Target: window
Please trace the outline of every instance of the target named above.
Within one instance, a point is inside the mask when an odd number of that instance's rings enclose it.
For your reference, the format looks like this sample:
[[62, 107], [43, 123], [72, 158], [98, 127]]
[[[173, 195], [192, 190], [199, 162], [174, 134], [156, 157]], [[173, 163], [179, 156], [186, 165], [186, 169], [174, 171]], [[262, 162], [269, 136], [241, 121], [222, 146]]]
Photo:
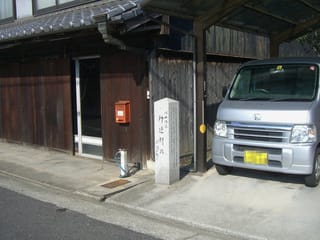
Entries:
[[85, 3], [91, 2], [92, 1], [84, 0], [33, 0], [34, 12], [34, 13], [38, 14], [50, 12], [58, 10], [64, 8], [82, 4]]
[[54, 0], [37, 0], [36, 2], [37, 10], [38, 10], [54, 6], [56, 5], [56, 1]]
[[280, 64], [278, 65], [252, 66], [241, 69], [236, 78], [231, 89], [229, 97], [230, 100], [243, 100], [247, 101], [254, 100], [285, 101], [312, 101], [317, 94], [318, 84], [318, 68], [316, 65], [304, 64]]
[[64, 4], [70, 2], [74, 2], [74, 0], [36, 0], [37, 11], [38, 10], [39, 10], [47, 8], [56, 6]]
[[13, 20], [15, 17], [15, 8], [14, 1], [12, 0], [0, 0], [0, 22], [9, 20]]

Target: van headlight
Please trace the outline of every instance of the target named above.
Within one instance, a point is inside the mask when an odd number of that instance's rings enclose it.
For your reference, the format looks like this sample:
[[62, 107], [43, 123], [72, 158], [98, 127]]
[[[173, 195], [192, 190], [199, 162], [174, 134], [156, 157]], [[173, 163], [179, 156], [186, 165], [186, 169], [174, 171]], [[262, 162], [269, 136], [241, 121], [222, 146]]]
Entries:
[[296, 125], [292, 127], [290, 141], [292, 143], [306, 143], [315, 142], [316, 140], [316, 127], [313, 125]]
[[227, 136], [227, 125], [225, 121], [219, 121], [219, 120], [215, 122], [214, 129], [214, 133], [216, 136], [225, 137]]

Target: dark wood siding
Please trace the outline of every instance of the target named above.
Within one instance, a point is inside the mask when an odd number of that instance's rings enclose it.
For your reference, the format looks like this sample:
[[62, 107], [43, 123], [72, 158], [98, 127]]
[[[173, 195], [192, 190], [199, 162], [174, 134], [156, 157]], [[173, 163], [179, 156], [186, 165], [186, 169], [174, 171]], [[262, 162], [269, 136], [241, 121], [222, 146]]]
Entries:
[[[263, 36], [254, 34], [221, 27], [217, 26], [211, 26], [206, 33], [206, 38], [207, 52], [213, 54], [240, 57], [260, 59], [264, 59], [269, 57], [270, 46], [270, 42], [268, 37]], [[290, 42], [285, 42], [279, 45], [279, 56], [285, 56], [283, 57], [294, 56], [306, 56], [315, 55], [314, 51], [307, 46], [304, 46], [296, 40]], [[180, 46], [180, 50], [192, 51], [192, 37], [188, 36], [181, 36]]]
[[[103, 135], [104, 157], [109, 160], [113, 158], [115, 153], [120, 148], [128, 149], [128, 160], [131, 162], [137, 162], [145, 164], [149, 156], [150, 146], [149, 142], [150, 137], [149, 124], [149, 102], [146, 96], [148, 88], [148, 81], [146, 71], [146, 62], [145, 57], [123, 52], [119, 52], [101, 58], [101, 99], [102, 111]], [[129, 100], [131, 105], [131, 122], [128, 124], [119, 124], [115, 123], [114, 104], [120, 100]]]
[[192, 61], [184, 59], [160, 57], [154, 56], [151, 61], [150, 66], [150, 76], [152, 84], [151, 87], [152, 101], [153, 103], [165, 97], [168, 97], [179, 101], [180, 113], [180, 151], [181, 155], [186, 155], [193, 152], [193, 92], [192, 69]]
[[41, 59], [18, 63], [11, 63], [3, 64], [0, 68], [0, 114], [1, 118], [0, 127], [0, 137], [4, 139], [33, 144], [69, 151], [73, 151], [71, 111], [70, 68], [69, 60], [65, 59]]
[[[244, 32], [234, 30], [217, 26], [211, 26], [206, 32], [206, 38], [207, 52], [213, 54], [251, 58], [267, 58], [269, 55], [269, 39], [266, 37]], [[170, 40], [175, 42], [176, 49], [177, 50], [192, 51], [192, 42], [193, 40], [191, 36], [181, 35], [179, 43], [176, 43], [179, 40]], [[192, 31], [191, 27], [188, 31]], [[180, 26], [183, 27], [183, 25]]]
[[14, 63], [12, 64], [2, 65], [1, 70], [2, 70], [1, 75], [0, 91], [1, 103], [1, 133], [3, 137], [16, 140], [21, 136], [18, 136], [20, 124], [21, 123], [17, 122], [21, 120], [16, 117], [20, 114], [17, 112], [21, 110], [21, 106], [17, 105], [17, 100], [20, 96], [20, 92], [17, 86], [19, 85], [19, 78], [16, 74], [19, 70], [19, 65]]
[[[154, 55], [151, 59], [149, 67], [150, 73], [152, 96], [152, 103], [164, 97], [169, 97], [178, 100], [180, 103], [180, 155], [183, 157], [189, 157], [193, 152], [193, 117], [193, 87], [192, 60], [189, 58], [181, 58], [181, 56]], [[207, 143], [209, 148], [210, 148], [212, 132], [212, 127], [215, 120], [217, 107], [223, 99], [222, 94], [222, 88], [230, 83], [240, 64], [240, 62], [216, 60], [218, 61], [209, 60], [207, 63], [207, 104], [206, 109], [207, 117], [206, 121], [208, 125], [208, 134]]]
[[[249, 58], [267, 58], [269, 55], [269, 40], [266, 36], [261, 36], [251, 33], [239, 31], [218, 26], [210, 26], [206, 32], [206, 42], [207, 52], [211, 54], [215, 54], [231, 56], [235, 56]], [[159, 49], [160, 48], [187, 51], [192, 51], [193, 45], [193, 37], [171, 29], [169, 38], [162, 38], [165, 40], [160, 43]], [[180, 29], [182, 29], [186, 32], [192, 32], [193, 24], [191, 20], [188, 20], [174, 17], [170, 17], [170, 24]]]
[[269, 55], [269, 38], [261, 36], [250, 33], [242, 32], [230, 29], [217, 26], [211, 26], [207, 31], [207, 51], [211, 53], [227, 55], [232, 56], [249, 57], [254, 58], [267, 58]]

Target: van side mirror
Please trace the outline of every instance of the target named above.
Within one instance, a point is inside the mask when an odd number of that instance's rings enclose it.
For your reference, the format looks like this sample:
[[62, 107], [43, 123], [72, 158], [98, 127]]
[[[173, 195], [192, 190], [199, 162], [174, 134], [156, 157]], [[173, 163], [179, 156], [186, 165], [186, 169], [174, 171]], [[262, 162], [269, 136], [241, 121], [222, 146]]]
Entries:
[[222, 90], [222, 94], [223, 98], [226, 96], [229, 86], [224, 86]]

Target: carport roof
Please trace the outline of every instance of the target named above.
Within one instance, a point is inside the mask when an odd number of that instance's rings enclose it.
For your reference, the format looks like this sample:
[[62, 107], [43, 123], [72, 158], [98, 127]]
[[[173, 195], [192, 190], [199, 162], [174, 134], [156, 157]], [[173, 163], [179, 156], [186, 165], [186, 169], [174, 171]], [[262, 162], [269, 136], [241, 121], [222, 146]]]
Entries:
[[243, 31], [247, 31], [268, 36], [277, 42], [291, 40], [306, 33], [314, 30], [320, 27], [320, 0], [228, 0], [142, 0], [142, 8], [147, 11], [151, 11], [169, 15], [192, 19], [197, 21], [203, 24], [205, 29], [212, 25], [218, 25]]

